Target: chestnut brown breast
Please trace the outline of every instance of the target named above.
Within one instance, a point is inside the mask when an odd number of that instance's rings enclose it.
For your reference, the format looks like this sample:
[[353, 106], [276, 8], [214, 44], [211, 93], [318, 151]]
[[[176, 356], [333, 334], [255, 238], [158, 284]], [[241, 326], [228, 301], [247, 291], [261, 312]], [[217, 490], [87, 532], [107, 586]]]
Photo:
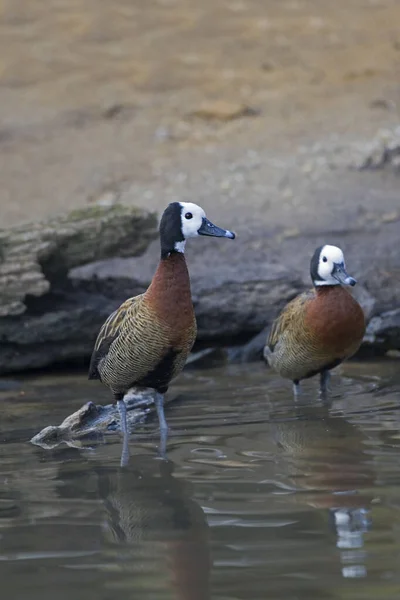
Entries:
[[363, 338], [365, 330], [365, 319], [364, 314], [359, 304], [346, 289], [340, 286], [322, 286], [316, 289], [315, 296], [306, 306], [305, 325], [317, 340], [320, 347], [329, 351], [338, 358], [346, 358], [352, 355], [358, 348]]
[[186, 343], [188, 339], [193, 337], [193, 327], [196, 327], [195, 317], [191, 295], [190, 280], [184, 253], [173, 253], [169, 256], [161, 260], [152, 281], [145, 295], [146, 300], [162, 326], [170, 328], [171, 342], [176, 344]]

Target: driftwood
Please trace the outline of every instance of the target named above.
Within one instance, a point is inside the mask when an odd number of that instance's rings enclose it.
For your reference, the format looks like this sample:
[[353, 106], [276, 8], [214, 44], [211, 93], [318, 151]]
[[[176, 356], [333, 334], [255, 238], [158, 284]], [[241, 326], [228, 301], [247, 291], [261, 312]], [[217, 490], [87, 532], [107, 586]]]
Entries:
[[[92, 402], [88, 402], [70, 415], [58, 426], [47, 426], [32, 438], [31, 442], [46, 449], [54, 448], [63, 443], [77, 448], [86, 441], [98, 440], [102, 435], [116, 430], [120, 431], [120, 415], [115, 405], [96, 405]], [[142, 423], [147, 415], [154, 410], [154, 394], [149, 390], [145, 390], [141, 393], [140, 391], [125, 400], [127, 407], [127, 418], [128, 426], [131, 431], [140, 423]]]
[[87, 305], [76, 291], [68, 277], [70, 269], [95, 261], [117, 256], [126, 257], [142, 254], [157, 234], [157, 215], [132, 206], [115, 205], [106, 207], [95, 205], [40, 223], [33, 223], [0, 231], [0, 373], [44, 366], [67, 359], [79, 359], [87, 356], [88, 348], [93, 342], [94, 332], [110, 307], [106, 302], [97, 319], [93, 316], [95, 312], [87, 313]]
[[134, 256], [142, 253], [156, 234], [156, 216], [135, 207], [117, 205], [106, 207], [96, 205], [72, 212], [45, 222], [32, 223], [11, 229], [0, 230], [0, 317], [23, 314], [27, 308], [26, 299], [30, 296], [40, 297], [50, 291], [52, 282], [66, 279], [70, 269], [91, 262], [117, 256]]

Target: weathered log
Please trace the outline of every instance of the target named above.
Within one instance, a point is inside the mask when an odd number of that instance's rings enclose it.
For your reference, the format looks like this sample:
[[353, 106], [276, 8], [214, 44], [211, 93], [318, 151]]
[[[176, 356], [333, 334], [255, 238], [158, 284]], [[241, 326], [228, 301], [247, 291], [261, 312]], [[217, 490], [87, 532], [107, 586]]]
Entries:
[[[92, 439], [113, 431], [120, 430], [120, 416], [115, 404], [111, 404], [104, 406], [96, 405], [92, 402], [88, 402], [66, 418], [59, 426], [50, 425], [43, 429], [31, 439], [32, 443], [47, 449], [53, 448], [64, 442], [71, 446], [78, 446], [86, 439]], [[143, 390], [142, 392], [138, 391], [125, 399], [127, 407], [127, 420], [129, 429], [133, 431], [138, 424], [142, 422], [148, 414], [154, 410], [154, 393], [150, 390]]]
[[115, 256], [134, 256], [142, 253], [156, 234], [156, 215], [131, 206], [115, 205], [109, 207], [94, 205], [68, 213], [44, 222], [31, 223], [14, 228], [0, 230], [0, 316], [20, 315], [26, 311], [26, 299], [30, 296], [40, 297], [49, 292], [53, 282], [67, 279], [68, 271], [74, 267]]
[[76, 290], [68, 276], [70, 269], [87, 263], [117, 256], [127, 257], [142, 254], [157, 234], [157, 215], [132, 206], [115, 205], [106, 207], [95, 205], [54, 218], [43, 223], [34, 223], [0, 231], [0, 373], [42, 367], [65, 360], [77, 360], [87, 357], [96, 331], [103, 320], [115, 306], [107, 301], [100, 307], [102, 298], [97, 295], [97, 303], [91, 298], [89, 302]]

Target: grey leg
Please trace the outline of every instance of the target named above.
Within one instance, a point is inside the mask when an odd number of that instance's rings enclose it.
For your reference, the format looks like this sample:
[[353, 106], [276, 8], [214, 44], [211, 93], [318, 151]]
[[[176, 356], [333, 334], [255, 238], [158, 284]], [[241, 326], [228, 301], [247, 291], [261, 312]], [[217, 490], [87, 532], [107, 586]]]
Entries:
[[293, 392], [295, 400], [301, 395], [301, 389], [300, 384], [298, 380], [294, 380], [296, 381], [293, 381]]
[[160, 430], [160, 442], [159, 451], [161, 456], [165, 459], [166, 453], [166, 448], [168, 433], [168, 426], [165, 418], [164, 411], [164, 395], [160, 393], [156, 393], [155, 402], [159, 422]]
[[328, 371], [322, 371], [320, 374], [320, 394], [322, 398], [326, 398], [327, 394], [329, 390], [330, 372]]
[[123, 436], [123, 443], [120, 463], [122, 467], [127, 466], [129, 459], [129, 434], [127, 424], [127, 415], [126, 417], [127, 412], [126, 405], [123, 399], [117, 401], [118, 408], [120, 416], [121, 429]]

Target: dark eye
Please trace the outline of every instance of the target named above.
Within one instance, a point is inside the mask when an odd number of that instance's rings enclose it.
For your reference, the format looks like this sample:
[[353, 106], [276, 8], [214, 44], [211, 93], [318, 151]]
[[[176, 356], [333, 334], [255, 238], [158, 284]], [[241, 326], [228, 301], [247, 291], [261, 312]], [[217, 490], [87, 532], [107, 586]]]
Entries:
[[322, 258], [323, 262], [327, 262], [327, 257], [323, 256], [325, 257]]
[[193, 214], [189, 212], [185, 214], [185, 218], [187, 219], [191, 219], [193, 218]]

